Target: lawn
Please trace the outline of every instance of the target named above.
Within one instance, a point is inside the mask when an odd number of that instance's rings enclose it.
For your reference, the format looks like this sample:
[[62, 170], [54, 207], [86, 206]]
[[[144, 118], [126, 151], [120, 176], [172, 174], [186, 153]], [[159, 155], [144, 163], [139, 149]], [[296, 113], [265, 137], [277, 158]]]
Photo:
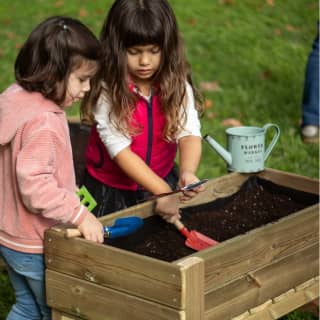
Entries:
[[[281, 136], [267, 161], [265, 166], [315, 178], [319, 178], [319, 145], [303, 144], [299, 134], [299, 123], [301, 115], [301, 102], [306, 61], [316, 32], [319, 8], [317, 0], [171, 0], [185, 43], [187, 55], [192, 67], [195, 82], [205, 97], [206, 111], [202, 119], [202, 133], [210, 135], [225, 146], [225, 129], [234, 122], [246, 125], [262, 126], [266, 123], [277, 123], [281, 129]], [[0, 9], [0, 37], [1, 41], [0, 56], [0, 91], [4, 90], [14, 79], [13, 67], [16, 54], [33, 27], [49, 15], [67, 15], [78, 18], [85, 23], [98, 35], [103, 20], [112, 0], [35, 0], [28, 2], [21, 0], [1, 0]], [[203, 142], [203, 156], [198, 172], [199, 178], [215, 178], [227, 173], [225, 162], [207, 144]], [[9, 291], [6, 277], [3, 273], [0, 277], [0, 319], [3, 318], [12, 300], [5, 298]], [[291, 320], [313, 319], [310, 315], [294, 312], [284, 319]], [[78, 113], [75, 107], [70, 113]]]

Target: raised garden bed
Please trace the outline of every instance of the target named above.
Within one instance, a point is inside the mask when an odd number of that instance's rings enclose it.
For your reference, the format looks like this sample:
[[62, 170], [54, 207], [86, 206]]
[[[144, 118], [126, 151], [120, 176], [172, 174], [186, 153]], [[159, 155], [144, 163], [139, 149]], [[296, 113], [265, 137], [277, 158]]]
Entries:
[[[222, 243], [222, 242], [251, 230], [276, 221], [288, 215], [318, 203], [318, 196], [316, 195], [280, 186], [269, 181], [253, 175], [247, 180], [235, 194], [206, 203], [190, 207], [183, 208], [181, 213], [183, 223], [190, 229], [196, 230]], [[170, 262], [184, 257], [194, 253], [194, 251], [184, 245], [185, 238], [171, 225], [167, 223], [156, 214], [145, 219], [143, 228], [137, 232], [127, 237], [106, 241], [107, 244], [134, 252]]]
[[[109, 225], [119, 216], [138, 215], [146, 219], [145, 228], [130, 238], [130, 246], [124, 249], [123, 245], [129, 241], [99, 245], [80, 238], [68, 240], [64, 238], [63, 226], [58, 230], [50, 230], [46, 233], [45, 248], [47, 271], [47, 301], [54, 310], [54, 319], [129, 319], [133, 320], [208, 319], [276, 319], [318, 297], [319, 248], [318, 217], [318, 186], [320, 181], [275, 170], [268, 169], [256, 175], [233, 173], [208, 182], [207, 189], [187, 205], [199, 207], [183, 208], [183, 219], [186, 224], [220, 241], [219, 245], [196, 253], [184, 247], [184, 239], [170, 226], [154, 215], [151, 201], [101, 218], [102, 223]], [[176, 249], [167, 256], [154, 256], [149, 252], [143, 251], [139, 253], [134, 246], [143, 246], [150, 249], [155, 243], [168, 242]], [[201, 223], [202, 214], [210, 211], [211, 222]], [[264, 205], [260, 195], [266, 196], [266, 191], [273, 193]], [[163, 230], [170, 232], [166, 239], [160, 235]], [[247, 198], [238, 196], [247, 190]], [[250, 177], [247, 187], [239, 190]], [[177, 248], [183, 250], [176, 257]], [[289, 193], [280, 195], [280, 189]], [[285, 210], [280, 206], [286, 202]], [[256, 207], [256, 215], [251, 214]], [[234, 224], [230, 231], [231, 220]], [[252, 204], [246, 206], [246, 200]], [[202, 211], [204, 203], [207, 209]], [[276, 203], [273, 198], [279, 198]], [[160, 251], [156, 248], [150, 251]]]

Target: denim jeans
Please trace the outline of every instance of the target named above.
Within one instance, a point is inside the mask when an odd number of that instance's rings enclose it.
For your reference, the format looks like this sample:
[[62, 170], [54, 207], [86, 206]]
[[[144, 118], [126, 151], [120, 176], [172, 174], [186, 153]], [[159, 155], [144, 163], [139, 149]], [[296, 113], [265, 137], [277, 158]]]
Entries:
[[10, 280], [15, 292], [16, 301], [8, 315], [6, 320], [41, 320], [39, 319], [47, 320], [51, 319], [51, 310], [46, 304], [44, 273], [45, 275], [44, 260], [44, 256], [41, 254], [32, 254], [15, 251], [0, 245], [0, 253], [3, 257], [8, 267], [8, 273]]
[[303, 104], [302, 117], [302, 126], [309, 125], [319, 125], [319, 32], [316, 38], [313, 43], [312, 50], [308, 58], [306, 69], [304, 88], [302, 106]]

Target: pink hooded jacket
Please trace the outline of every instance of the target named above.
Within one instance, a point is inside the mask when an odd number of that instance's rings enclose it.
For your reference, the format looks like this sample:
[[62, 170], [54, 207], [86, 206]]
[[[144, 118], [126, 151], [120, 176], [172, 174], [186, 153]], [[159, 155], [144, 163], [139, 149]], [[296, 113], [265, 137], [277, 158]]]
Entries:
[[58, 223], [70, 223], [79, 225], [88, 213], [87, 209], [81, 205], [77, 196], [70, 138], [65, 112], [51, 101], [45, 98], [39, 93], [26, 91], [15, 83], [0, 95], [0, 244], [15, 250], [28, 253], [43, 253], [43, 247], [44, 231]]

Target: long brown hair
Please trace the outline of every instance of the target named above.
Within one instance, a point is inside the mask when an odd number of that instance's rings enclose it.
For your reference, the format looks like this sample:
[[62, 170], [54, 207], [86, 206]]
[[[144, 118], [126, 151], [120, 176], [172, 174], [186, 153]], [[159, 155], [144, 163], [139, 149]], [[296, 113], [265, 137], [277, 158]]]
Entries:
[[[111, 112], [108, 116], [118, 130], [126, 134], [134, 132], [129, 125], [130, 118], [135, 107], [136, 97], [129, 89], [127, 81], [128, 77], [127, 64], [127, 48], [137, 45], [157, 44], [161, 49], [161, 60], [159, 68], [154, 77], [154, 82], [159, 87], [161, 107], [166, 119], [166, 125], [162, 136], [170, 140], [174, 139], [178, 131], [182, 129], [186, 120], [186, 80], [192, 85], [190, 68], [186, 60], [182, 40], [179, 33], [176, 18], [167, 0], [116, 0], [112, 6], [102, 28], [100, 38], [103, 50], [103, 79], [105, 87], [102, 91], [108, 98], [112, 106]], [[193, 86], [197, 102], [201, 100]], [[202, 112], [202, 104], [198, 102], [197, 109]], [[95, 102], [98, 97], [94, 97]]]

